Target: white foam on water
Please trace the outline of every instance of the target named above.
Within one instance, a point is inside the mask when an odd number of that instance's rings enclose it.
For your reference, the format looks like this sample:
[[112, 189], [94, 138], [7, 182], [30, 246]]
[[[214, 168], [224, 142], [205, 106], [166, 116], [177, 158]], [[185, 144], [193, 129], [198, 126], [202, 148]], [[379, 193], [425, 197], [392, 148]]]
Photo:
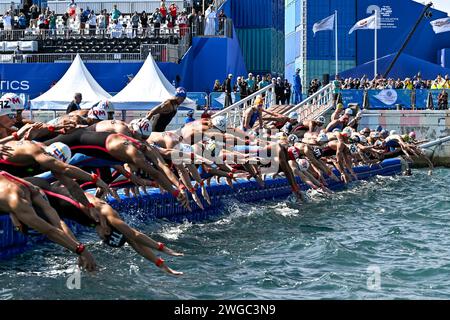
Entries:
[[185, 220], [182, 224], [174, 226], [164, 226], [160, 232], [159, 233], [161, 236], [169, 240], [178, 240], [181, 235], [193, 226], [193, 224], [192, 223]]

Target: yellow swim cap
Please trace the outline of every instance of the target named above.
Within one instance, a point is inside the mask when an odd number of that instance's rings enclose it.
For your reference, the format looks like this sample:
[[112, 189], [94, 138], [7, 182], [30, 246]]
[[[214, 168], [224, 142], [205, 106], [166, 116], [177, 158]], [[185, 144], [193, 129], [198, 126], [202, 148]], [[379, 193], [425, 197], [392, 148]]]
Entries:
[[345, 106], [341, 103], [338, 103], [337, 105], [337, 109], [341, 109]]
[[263, 99], [259, 97], [256, 97], [254, 101], [254, 104], [258, 106], [261, 105], [263, 105]]

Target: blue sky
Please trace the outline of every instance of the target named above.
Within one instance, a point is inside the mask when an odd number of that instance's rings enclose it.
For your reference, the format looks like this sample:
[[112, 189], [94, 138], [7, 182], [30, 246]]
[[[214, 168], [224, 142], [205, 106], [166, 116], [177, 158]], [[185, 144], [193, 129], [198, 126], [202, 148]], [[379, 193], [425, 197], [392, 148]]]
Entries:
[[[433, 3], [435, 8], [442, 11], [447, 12], [449, 15], [450, 13], [450, 0], [431, 0]], [[429, 3], [430, 1], [420, 0], [413, 0], [420, 3]]]

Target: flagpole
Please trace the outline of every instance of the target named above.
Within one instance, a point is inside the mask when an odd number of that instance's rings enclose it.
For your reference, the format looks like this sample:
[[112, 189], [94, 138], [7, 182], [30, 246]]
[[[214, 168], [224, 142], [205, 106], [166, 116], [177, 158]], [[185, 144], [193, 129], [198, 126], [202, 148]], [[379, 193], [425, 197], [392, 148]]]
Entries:
[[376, 78], [377, 74], [377, 64], [378, 52], [377, 48], [378, 36], [378, 31], [377, 33], [378, 27], [378, 12], [379, 11], [375, 10], [375, 29], [374, 36], [375, 40], [374, 47], [374, 78]]
[[336, 77], [339, 73], [338, 66], [338, 19], [337, 10], [335, 10], [335, 51], [336, 75], [335, 73]]

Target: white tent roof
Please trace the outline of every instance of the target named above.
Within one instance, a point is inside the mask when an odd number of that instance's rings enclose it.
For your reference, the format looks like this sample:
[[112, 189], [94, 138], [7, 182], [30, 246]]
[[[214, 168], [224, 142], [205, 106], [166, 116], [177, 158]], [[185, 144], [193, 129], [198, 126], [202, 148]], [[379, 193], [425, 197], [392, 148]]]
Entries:
[[78, 54], [64, 75], [55, 85], [42, 95], [32, 100], [31, 101], [31, 109], [66, 109], [69, 103], [73, 100], [74, 94], [78, 92], [82, 94], [82, 99], [81, 108], [89, 108], [102, 99], [110, 99], [111, 97], [96, 81], [89, 72], [83, 62]]
[[[161, 103], [175, 95], [175, 87], [168, 81], [155, 62], [151, 54], [150, 53], [140, 70], [128, 85], [118, 93], [110, 100], [113, 104], [116, 110], [122, 110], [126, 109], [141, 110], [139, 109], [147, 110]], [[190, 99], [186, 99], [182, 106], [195, 107], [195, 102]]]

